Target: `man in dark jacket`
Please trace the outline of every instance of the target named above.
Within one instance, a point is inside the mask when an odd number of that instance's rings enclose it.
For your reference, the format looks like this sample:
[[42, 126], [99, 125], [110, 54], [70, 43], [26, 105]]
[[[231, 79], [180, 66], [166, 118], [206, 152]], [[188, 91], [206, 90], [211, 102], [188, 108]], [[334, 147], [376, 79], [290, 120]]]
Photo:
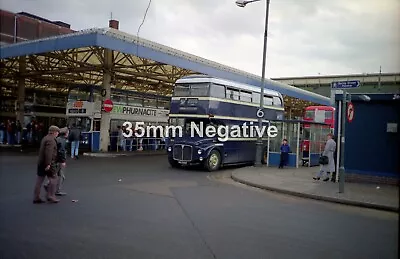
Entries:
[[41, 203], [45, 202], [40, 198], [40, 193], [41, 187], [46, 176], [50, 180], [49, 189], [47, 195], [47, 199], [49, 202], [56, 203], [60, 201], [55, 197], [55, 186], [57, 182], [57, 146], [56, 137], [58, 136], [60, 129], [56, 126], [50, 126], [47, 134], [41, 141], [39, 152], [38, 162], [37, 167], [37, 178], [34, 190], [34, 196], [33, 203]]
[[[62, 185], [65, 179], [65, 171], [67, 154], [66, 149], [66, 143], [69, 131], [67, 127], [64, 128], [60, 129], [60, 133], [58, 137], [56, 138], [57, 144], [57, 153], [58, 172], [57, 174], [58, 178], [57, 182], [55, 195], [58, 196], [64, 196], [67, 194], [61, 191]], [[45, 185], [44, 187], [47, 192], [50, 183], [50, 179]]]
[[79, 145], [81, 133], [80, 129], [77, 127], [75, 123], [72, 126], [72, 128], [69, 135], [69, 140], [71, 144], [71, 158], [74, 158], [78, 159], [79, 151]]

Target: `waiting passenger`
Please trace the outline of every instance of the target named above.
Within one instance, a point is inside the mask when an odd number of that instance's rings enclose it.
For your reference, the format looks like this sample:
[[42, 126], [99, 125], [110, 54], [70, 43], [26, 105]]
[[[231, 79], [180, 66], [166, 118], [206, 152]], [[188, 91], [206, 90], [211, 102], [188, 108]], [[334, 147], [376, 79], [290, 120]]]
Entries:
[[313, 179], [316, 180], [320, 180], [321, 177], [324, 172], [326, 173], [326, 178], [322, 181], [328, 181], [330, 177], [330, 173], [336, 172], [335, 171], [335, 167], [334, 154], [336, 150], [336, 143], [333, 139], [333, 134], [329, 133], [327, 136], [327, 140], [322, 156], [328, 158], [326, 159], [326, 163], [323, 163], [321, 169]]
[[124, 135], [125, 131], [125, 127], [118, 126], [117, 129], [118, 127], [118, 135], [119, 147], [120, 147], [122, 151], [126, 151], [126, 139]]
[[280, 160], [279, 168], [283, 168], [288, 163], [288, 159], [290, 151], [290, 147], [288, 143], [287, 144], [287, 139], [283, 139], [282, 146], [281, 144], [280, 151], [281, 151]]
[[77, 159], [79, 158], [79, 145], [81, 138], [81, 132], [80, 130], [75, 123], [73, 123], [72, 128], [69, 135], [69, 140], [71, 144], [71, 158], [74, 159], [74, 158]]

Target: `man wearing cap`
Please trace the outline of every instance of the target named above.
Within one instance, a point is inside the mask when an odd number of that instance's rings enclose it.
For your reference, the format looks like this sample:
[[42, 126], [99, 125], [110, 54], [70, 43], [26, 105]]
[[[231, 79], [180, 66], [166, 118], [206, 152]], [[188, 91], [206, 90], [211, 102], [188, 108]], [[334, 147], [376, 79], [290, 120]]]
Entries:
[[[56, 139], [57, 143], [57, 150], [58, 154], [57, 155], [58, 171], [57, 176], [58, 176], [55, 195], [58, 196], [63, 196], [67, 194], [61, 191], [62, 185], [65, 179], [65, 175], [66, 159], [67, 156], [66, 151], [66, 142], [68, 135], [69, 131], [67, 127], [65, 127], [60, 129], [60, 131], [59, 135]], [[50, 185], [50, 180], [48, 180], [48, 181], [44, 186], [45, 190], [48, 191], [49, 183]]]
[[47, 200], [52, 203], [56, 203], [60, 201], [55, 196], [55, 187], [57, 183], [57, 174], [58, 170], [57, 159], [57, 145], [56, 138], [61, 130], [56, 126], [50, 126], [47, 135], [42, 139], [39, 151], [38, 163], [37, 168], [37, 178], [34, 190], [34, 195], [33, 204], [41, 203], [45, 202], [40, 198], [40, 193], [41, 187], [46, 176], [50, 182], [47, 195]]

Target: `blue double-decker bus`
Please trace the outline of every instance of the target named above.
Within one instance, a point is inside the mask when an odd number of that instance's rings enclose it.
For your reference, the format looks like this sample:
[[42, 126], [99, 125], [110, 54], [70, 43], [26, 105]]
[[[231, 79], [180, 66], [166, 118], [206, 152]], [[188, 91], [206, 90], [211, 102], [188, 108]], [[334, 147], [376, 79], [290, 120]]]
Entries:
[[[192, 132], [198, 132], [200, 127], [224, 127], [231, 128], [236, 125], [241, 127], [244, 123], [257, 125], [261, 88], [203, 75], [192, 75], [177, 80], [175, 85], [170, 107], [169, 122], [171, 126], [179, 126], [182, 130], [181, 136], [171, 137], [167, 148], [169, 164], [173, 167], [196, 165], [202, 165], [209, 171], [214, 171], [225, 165], [231, 164], [254, 163], [256, 148], [257, 135], [250, 137], [230, 137], [221, 141], [218, 136], [212, 137], [201, 136]], [[264, 88], [264, 97], [263, 122], [266, 126], [270, 121], [283, 120], [284, 114], [284, 104], [282, 95], [278, 92]], [[263, 148], [267, 150], [268, 138], [264, 137]], [[266, 163], [266, 154], [261, 162]], [[192, 129], [195, 125], [196, 130]]]

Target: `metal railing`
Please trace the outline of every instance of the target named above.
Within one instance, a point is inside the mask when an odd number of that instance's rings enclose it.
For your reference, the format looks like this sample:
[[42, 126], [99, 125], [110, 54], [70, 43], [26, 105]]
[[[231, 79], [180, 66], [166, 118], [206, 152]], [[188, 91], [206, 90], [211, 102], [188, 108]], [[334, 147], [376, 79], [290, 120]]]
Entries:
[[110, 151], [122, 152], [143, 151], [153, 151], [166, 150], [167, 140], [168, 139], [162, 138], [147, 137], [139, 138], [135, 137], [131, 138], [121, 138], [117, 136], [110, 136]]

